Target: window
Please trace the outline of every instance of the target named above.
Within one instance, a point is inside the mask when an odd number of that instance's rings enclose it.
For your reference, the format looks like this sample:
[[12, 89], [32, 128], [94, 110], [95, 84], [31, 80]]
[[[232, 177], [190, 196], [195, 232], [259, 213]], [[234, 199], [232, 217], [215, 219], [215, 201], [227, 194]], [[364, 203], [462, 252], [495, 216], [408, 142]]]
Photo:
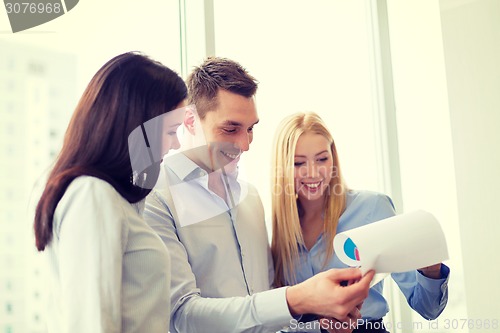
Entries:
[[[180, 73], [179, 40], [179, 13], [177, 1], [153, 0], [144, 5], [133, 2], [110, 0], [93, 4], [84, 4], [87, 9], [76, 7], [67, 18], [54, 20], [42, 26], [33, 28], [32, 31], [53, 31], [49, 33], [0, 34], [0, 77], [5, 78], [0, 81], [0, 122], [2, 129], [0, 136], [0, 164], [3, 172], [17, 177], [0, 177], [1, 198], [0, 247], [0, 283], [8, 289], [10, 299], [9, 303], [2, 303], [2, 313], [14, 313], [21, 318], [31, 318], [40, 323], [44, 322], [44, 312], [32, 314], [30, 306], [37, 298], [36, 294], [23, 292], [27, 287], [42, 290], [44, 274], [34, 267], [38, 266], [40, 257], [35, 255], [31, 229], [27, 227], [26, 211], [35, 183], [48, 168], [58, 152], [68, 121], [81, 94], [96, 70], [112, 57], [127, 51], [140, 50]], [[0, 315], [0, 331], [5, 333], [20, 332], [31, 332], [30, 323], [23, 320], [7, 321], [4, 315]], [[23, 277], [16, 280], [17, 285], [2, 280], [7, 271], [10, 276]], [[5, 248], [15, 248], [15, 256], [10, 259], [4, 253]], [[4, 131], [4, 124], [8, 124], [8, 131]], [[2, 30], [6, 31], [10, 28], [4, 26]], [[19, 166], [24, 167], [19, 173]]]
[[[343, 172], [348, 184], [355, 189], [383, 190], [378, 178], [379, 168], [375, 138], [378, 130], [374, 125], [371, 59], [373, 52], [369, 41], [370, 23], [368, 19], [369, 14], [366, 2], [327, 1], [291, 3], [286, 1], [253, 1], [244, 3], [227, 0], [214, 1], [215, 29], [215, 52], [217, 56], [232, 58], [248, 69], [260, 82], [256, 98], [260, 121], [254, 130], [254, 140], [249, 151], [242, 155], [241, 170], [242, 177], [258, 187], [268, 217], [271, 210], [270, 182], [271, 152], [270, 142], [280, 120], [287, 115], [298, 112], [314, 111], [324, 119], [334, 136]], [[285, 6], [287, 15], [279, 15], [283, 10]], [[234, 15], [234, 13], [245, 13], [245, 15]]]

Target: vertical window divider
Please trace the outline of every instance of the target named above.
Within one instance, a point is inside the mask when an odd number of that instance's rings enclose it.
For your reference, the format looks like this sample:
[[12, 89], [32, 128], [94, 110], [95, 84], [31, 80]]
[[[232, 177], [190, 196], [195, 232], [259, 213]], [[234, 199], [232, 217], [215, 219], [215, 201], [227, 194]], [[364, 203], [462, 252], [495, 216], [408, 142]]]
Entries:
[[[372, 45], [373, 53], [371, 57], [372, 65], [372, 83], [374, 123], [375, 143], [377, 155], [380, 187], [391, 196], [396, 208], [397, 213], [403, 213], [403, 204], [397, 123], [395, 102], [390, 41], [387, 6], [387, 0], [378, 0], [376, 1], [366, 1], [367, 11], [367, 18], [370, 28], [368, 40]], [[406, 301], [391, 279], [386, 279], [385, 293], [391, 310], [387, 319], [392, 322], [394, 333], [396, 333], [396, 323], [411, 323], [411, 311], [406, 304]], [[408, 329], [404, 333], [413, 333], [412, 327]]]
[[178, 0], [179, 22], [179, 31], [180, 37], [179, 35], [180, 47], [180, 57], [181, 71], [180, 75], [184, 78], [186, 78], [188, 73], [187, 64], [187, 30], [186, 26], [187, 26], [186, 4], [186, 0]]
[[204, 6], [205, 28], [205, 48], [206, 56], [215, 56], [215, 30], [214, 7], [214, 0], [204, 0]]

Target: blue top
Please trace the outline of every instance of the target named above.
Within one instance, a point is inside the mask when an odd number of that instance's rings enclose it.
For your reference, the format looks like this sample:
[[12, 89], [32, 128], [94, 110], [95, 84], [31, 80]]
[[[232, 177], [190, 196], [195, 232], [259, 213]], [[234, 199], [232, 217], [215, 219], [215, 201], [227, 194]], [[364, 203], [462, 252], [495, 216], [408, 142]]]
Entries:
[[[444, 309], [448, 299], [448, 290], [449, 268], [443, 264], [441, 270], [441, 279], [434, 279], [428, 278], [416, 270], [403, 273], [396, 273], [390, 274], [405, 296], [410, 306], [426, 319], [431, 320], [437, 318]], [[378, 193], [365, 191], [361, 192], [351, 190], [346, 193], [346, 208], [339, 220], [337, 231], [339, 233], [396, 215], [393, 204], [389, 197]], [[321, 234], [309, 252], [304, 246], [299, 246], [300, 261], [297, 267], [296, 274], [297, 284], [322, 271], [332, 268], [344, 268], [349, 266], [342, 263], [335, 253], [324, 268], [325, 248], [323, 233]], [[361, 311], [363, 319], [369, 320], [382, 318], [389, 310], [387, 302], [383, 296], [383, 280], [370, 289], [368, 297], [364, 302]]]

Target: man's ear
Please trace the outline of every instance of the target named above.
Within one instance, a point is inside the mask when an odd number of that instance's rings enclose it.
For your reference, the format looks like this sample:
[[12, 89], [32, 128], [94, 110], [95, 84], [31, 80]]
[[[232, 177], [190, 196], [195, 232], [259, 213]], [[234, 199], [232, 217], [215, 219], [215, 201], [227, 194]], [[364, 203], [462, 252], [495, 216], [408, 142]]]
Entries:
[[184, 116], [184, 120], [183, 122], [185, 127], [192, 136], [196, 135], [195, 127], [197, 119], [197, 118], [193, 110], [187, 109]]

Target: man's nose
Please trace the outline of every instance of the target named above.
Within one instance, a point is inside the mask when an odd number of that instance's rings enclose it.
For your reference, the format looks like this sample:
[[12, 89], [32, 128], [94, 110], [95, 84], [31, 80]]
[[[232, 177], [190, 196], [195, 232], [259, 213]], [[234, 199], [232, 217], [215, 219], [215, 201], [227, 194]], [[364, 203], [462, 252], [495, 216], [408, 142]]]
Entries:
[[246, 133], [244, 134], [242, 134], [238, 139], [237, 143], [236, 143], [238, 147], [241, 151], [248, 151], [250, 146], [251, 140], [250, 134]]

